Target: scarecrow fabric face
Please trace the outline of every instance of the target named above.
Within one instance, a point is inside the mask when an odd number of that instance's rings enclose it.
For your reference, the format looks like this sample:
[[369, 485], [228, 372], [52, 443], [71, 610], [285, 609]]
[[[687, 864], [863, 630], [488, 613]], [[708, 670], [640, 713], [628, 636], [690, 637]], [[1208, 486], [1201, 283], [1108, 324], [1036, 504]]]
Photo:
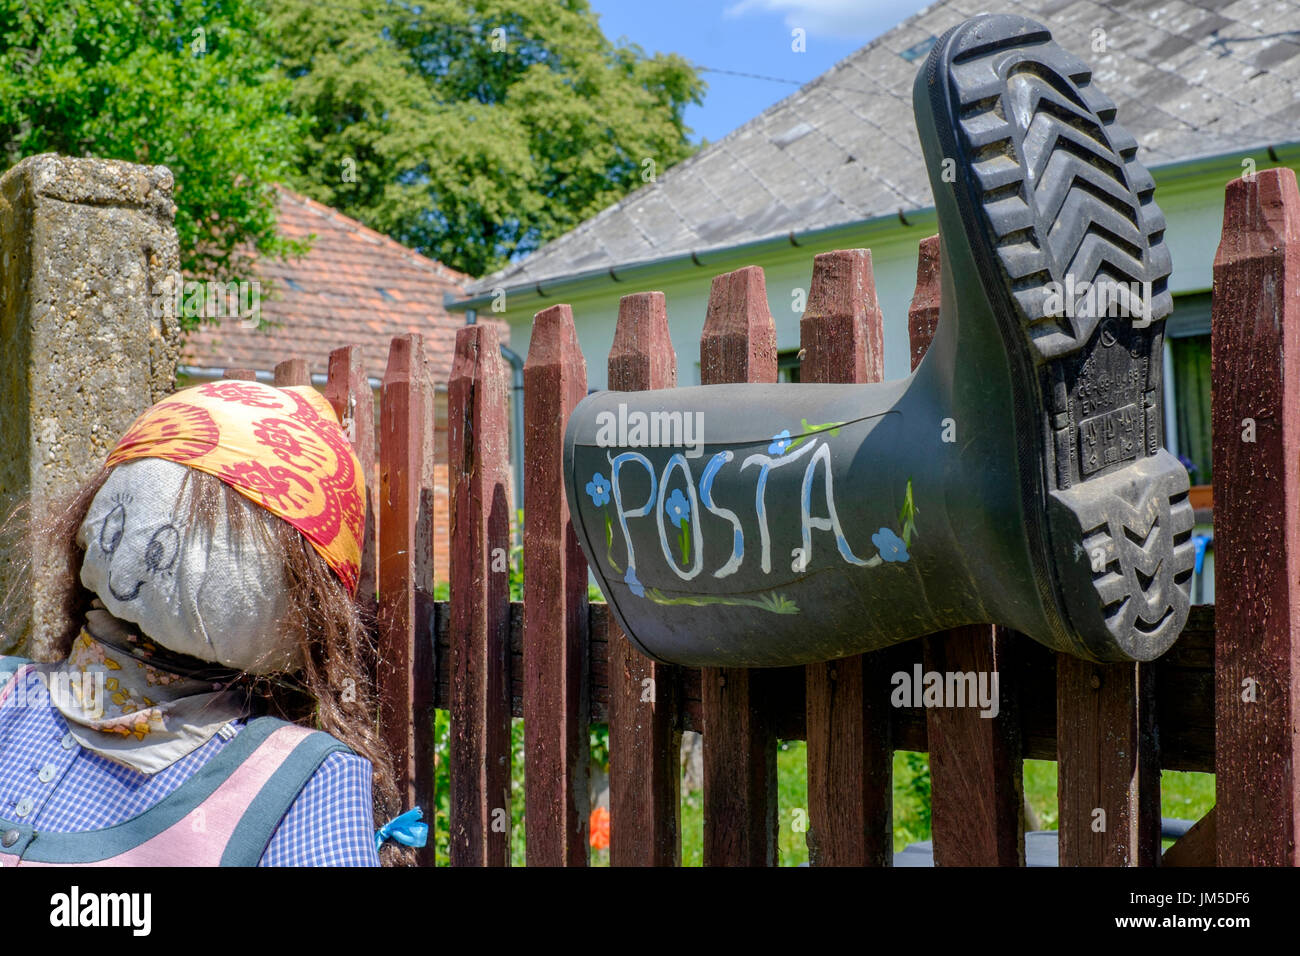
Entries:
[[241, 536], [236, 534], [224, 505], [210, 533], [189, 523], [182, 511], [181, 493], [187, 470], [184, 465], [153, 457], [117, 465], [94, 499], [77, 537], [85, 555], [80, 578], [115, 618], [136, 624], [144, 635], [172, 651], [258, 675], [297, 669], [301, 662], [299, 650], [278, 638], [280, 621], [285, 609], [283, 565], [267, 550], [253, 529], [257, 522], [280, 520], [248, 503]]
[[364, 482], [360, 464], [326, 399], [310, 387], [275, 388], [254, 382], [222, 381], [185, 389], [155, 404], [137, 419], [105, 462], [109, 467], [140, 458], [166, 459], [215, 476], [231, 488], [297, 529], [332, 569], [350, 593], [356, 593], [364, 518]]

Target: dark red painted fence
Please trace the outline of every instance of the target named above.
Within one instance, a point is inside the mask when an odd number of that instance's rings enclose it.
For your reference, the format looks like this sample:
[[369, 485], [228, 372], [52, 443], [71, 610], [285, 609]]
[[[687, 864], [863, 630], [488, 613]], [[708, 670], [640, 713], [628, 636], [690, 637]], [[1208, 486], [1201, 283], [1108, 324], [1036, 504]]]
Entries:
[[[431, 807], [434, 773], [433, 708], [450, 710], [450, 843], [452, 864], [506, 865], [510, 858], [510, 718], [525, 717], [527, 861], [536, 865], [588, 864], [588, 724], [609, 722], [612, 864], [675, 865], [681, 860], [679, 745], [683, 729], [704, 733], [704, 859], [708, 865], [775, 865], [778, 821], [775, 766], [777, 739], [807, 739], [807, 840], [813, 865], [889, 865], [891, 858], [891, 761], [895, 749], [930, 752], [935, 859], [938, 865], [1024, 865], [1022, 760], [1058, 759], [1061, 865], [1296, 864], [1300, 707], [1300, 521], [1300, 201], [1293, 172], [1282, 168], [1228, 185], [1223, 240], [1214, 266], [1213, 404], [1218, 616], [1213, 606], [1195, 607], [1180, 643], [1149, 665], [1096, 665], [1057, 655], [1004, 628], [966, 627], [872, 654], [799, 668], [694, 670], [654, 664], [634, 651], [602, 604], [587, 602], [587, 572], [561, 488], [561, 438], [568, 413], [586, 392], [586, 370], [568, 305], [537, 313], [524, 375], [525, 601], [509, 602], [508, 379], [492, 326], [466, 326], [458, 334], [449, 390], [451, 601], [432, 601], [432, 390], [418, 335], [395, 338], [384, 378], [376, 513], [383, 534], [367, 542], [366, 580], [377, 583], [380, 715], [408, 801]], [[866, 249], [817, 255], [801, 333], [803, 381], [875, 381], [882, 375], [882, 322]], [[776, 381], [775, 335], [761, 269], [750, 267], [715, 278], [699, 347], [703, 382]], [[607, 366], [614, 389], [673, 388], [677, 371], [661, 292], [624, 296]], [[999, 671], [1000, 714], [985, 720], [974, 710], [891, 707], [889, 675], [918, 663], [931, 670]], [[1160, 857], [1160, 769], [1217, 771], [1217, 809]], [[373, 435], [372, 405], [355, 349], [332, 353], [326, 390], [365, 459]], [[916, 294], [908, 317], [913, 365], [924, 355], [938, 318], [940, 263], [936, 236], [922, 243]], [[306, 381], [305, 362], [277, 368], [277, 384]]]

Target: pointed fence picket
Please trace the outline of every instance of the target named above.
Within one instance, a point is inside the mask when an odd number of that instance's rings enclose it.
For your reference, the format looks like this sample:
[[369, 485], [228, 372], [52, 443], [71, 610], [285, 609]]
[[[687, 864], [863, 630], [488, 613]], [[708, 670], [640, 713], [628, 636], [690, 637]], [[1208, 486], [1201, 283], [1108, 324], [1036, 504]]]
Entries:
[[[676, 715], [679, 669], [653, 662], [636, 651], [616, 623], [608, 626], [610, 781], [610, 859], [612, 865], [668, 866], [680, 864], [680, 751], [681, 727]], [[652, 292], [623, 296], [608, 364], [609, 388], [622, 391], [669, 388], [676, 386], [676, 360], [669, 334], [664, 293]]]
[[[892, 653], [885, 651], [806, 666], [806, 708], [809, 818], [807, 840], [812, 865], [888, 866], [892, 859], [892, 750], [890, 743], [891, 710], [888, 698]], [[800, 369], [801, 382], [824, 383], [880, 382], [883, 378], [883, 331], [868, 249], [854, 249], [816, 255], [807, 305], [800, 323], [800, 341], [804, 356]]]
[[[378, 550], [378, 577], [376, 689], [380, 699], [381, 736], [394, 762], [399, 793], [405, 805], [431, 807], [433, 786], [432, 659], [427, 623], [419, 613], [431, 605], [432, 587], [431, 563], [419, 556], [421, 509], [432, 508], [432, 495], [424, 493], [432, 465], [432, 419], [429, 414], [431, 385], [426, 378], [421, 335], [407, 334], [393, 339], [382, 384], [379, 464], [380, 480], [378, 513], [382, 547]], [[420, 859], [431, 862], [432, 852], [426, 847]]]
[[525, 792], [525, 818], [528, 822], [527, 861], [530, 865], [586, 865], [589, 857], [589, 721], [587, 565], [572, 524], [563, 488], [563, 435], [570, 412], [587, 393], [586, 364], [579, 347], [570, 307], [559, 304], [536, 314], [524, 372], [525, 412], [524, 455], [529, 464], [524, 474], [524, 498], [529, 504], [524, 531], [524, 605], [533, 611], [524, 620], [524, 720], [529, 784]]
[[[704, 865], [765, 866], [777, 862], [778, 818], [776, 757], [777, 739], [771, 726], [764, 669], [706, 668], [700, 671], [701, 714], [705, 730], [703, 743]], [[769, 310], [763, 271], [756, 267], [748, 267], [714, 278], [701, 339], [701, 377], [703, 385], [741, 382], [776, 383], [778, 370], [775, 325]]]
[[1225, 612], [1218, 617], [1215, 653], [1216, 804], [1217, 863], [1221, 865], [1297, 865], [1300, 842], [1300, 719], [1300, 573], [1300, 399], [1300, 200], [1294, 171], [1280, 167], [1234, 181], [1227, 188], [1222, 241], [1215, 260], [1212, 314], [1213, 472], [1215, 479], [1216, 592]]

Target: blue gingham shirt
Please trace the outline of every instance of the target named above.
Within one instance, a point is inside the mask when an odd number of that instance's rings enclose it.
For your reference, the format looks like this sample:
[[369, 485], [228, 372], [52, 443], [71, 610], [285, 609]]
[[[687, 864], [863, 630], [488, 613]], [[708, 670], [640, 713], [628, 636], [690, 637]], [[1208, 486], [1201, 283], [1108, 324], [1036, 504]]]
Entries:
[[[81, 748], [69, 733], [63, 716], [53, 707], [34, 673], [28, 672], [27, 699], [23, 706], [0, 705], [0, 816], [28, 824], [37, 832], [74, 833], [109, 827], [144, 812], [175, 790], [229, 742], [219, 734], [165, 769], [149, 776]], [[359, 755], [337, 752], [329, 754], [286, 812], [259, 861], [259, 866], [378, 866], [371, 806], [371, 764]], [[14, 668], [0, 664], [0, 688]], [[243, 720], [229, 725], [237, 732], [243, 728]]]

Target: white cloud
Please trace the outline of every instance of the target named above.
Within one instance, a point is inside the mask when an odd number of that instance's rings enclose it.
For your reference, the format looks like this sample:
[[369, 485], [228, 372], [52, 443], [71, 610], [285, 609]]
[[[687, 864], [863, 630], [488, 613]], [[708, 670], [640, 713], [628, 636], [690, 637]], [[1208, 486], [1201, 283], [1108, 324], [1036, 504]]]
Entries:
[[873, 39], [930, 3], [933, 0], [740, 0], [725, 9], [725, 16], [736, 18], [758, 13], [783, 14], [784, 24], [790, 28], [802, 27], [810, 35], [817, 35]]

